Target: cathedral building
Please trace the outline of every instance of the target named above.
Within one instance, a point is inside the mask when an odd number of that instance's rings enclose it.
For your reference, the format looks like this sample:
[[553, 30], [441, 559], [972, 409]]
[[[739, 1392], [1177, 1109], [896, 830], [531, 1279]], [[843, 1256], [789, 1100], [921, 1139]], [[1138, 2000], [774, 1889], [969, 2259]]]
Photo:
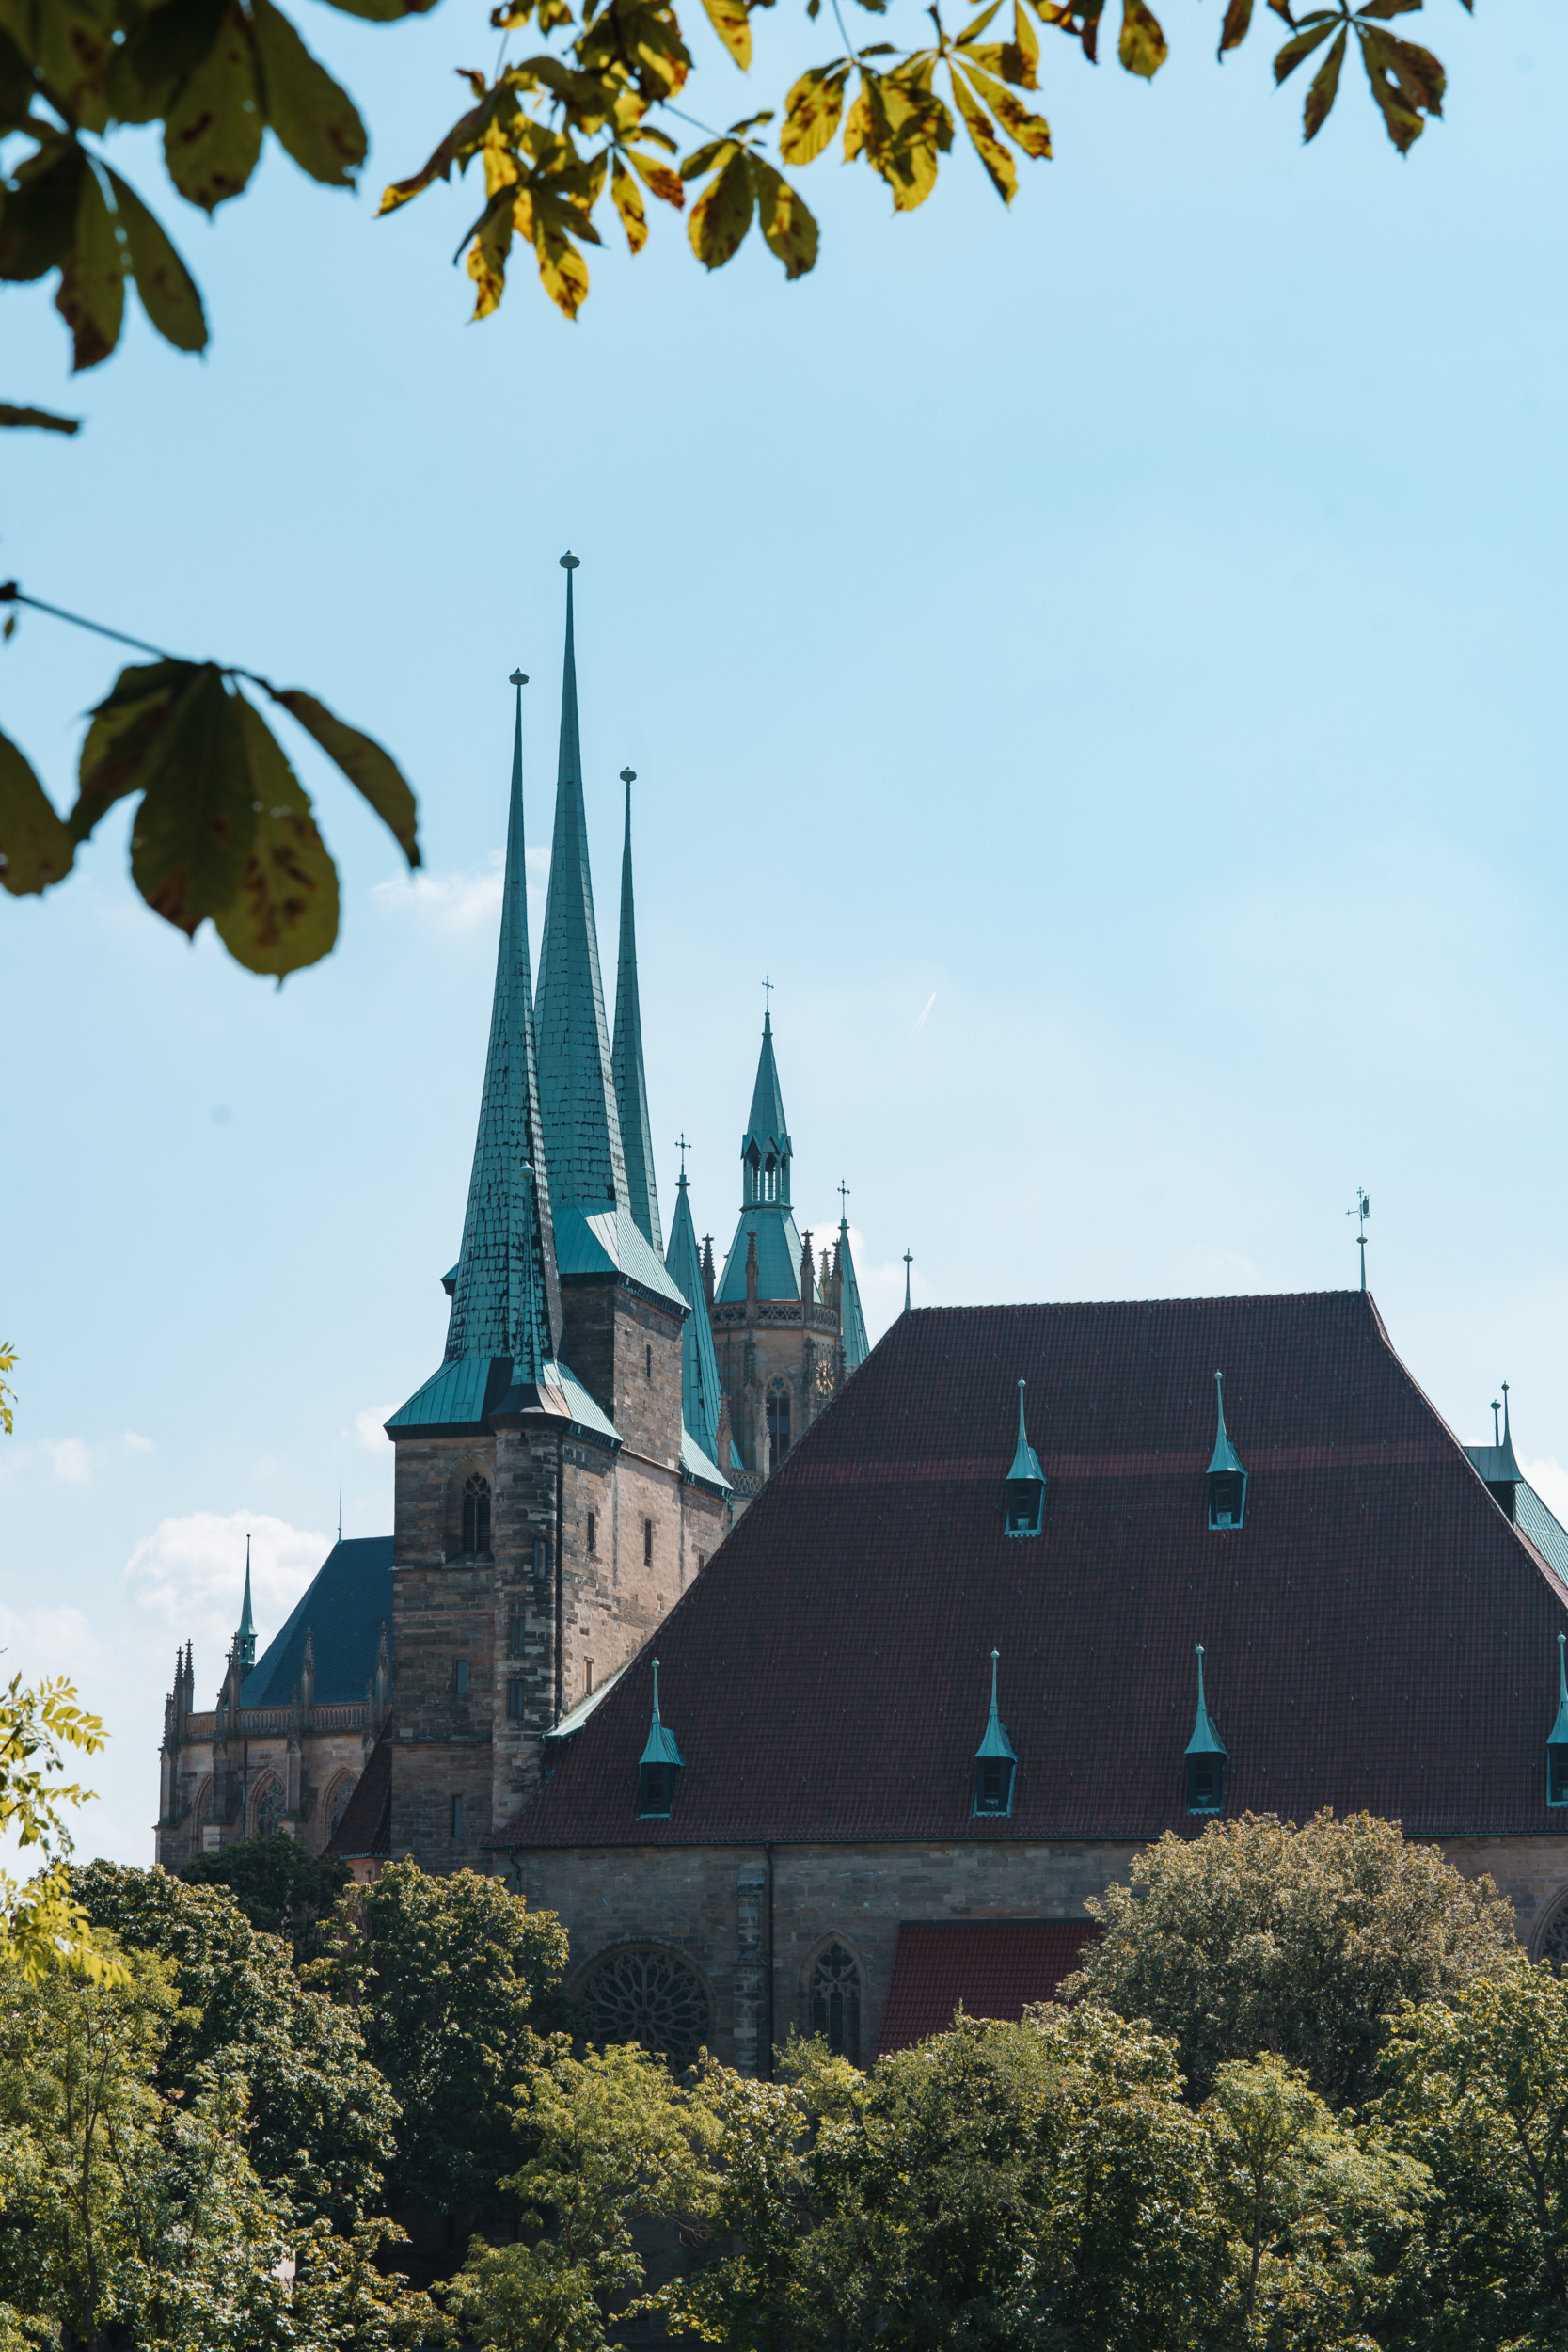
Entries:
[[1422, 1394], [1366, 1293], [905, 1312], [777, 1469], [724, 1546], [616, 1684], [556, 1730], [546, 1775], [491, 1842], [515, 1889], [566, 1925], [579, 1990], [606, 2038], [638, 2038], [684, 2060], [702, 2044], [746, 2072], [764, 2071], [791, 2029], [818, 2030], [858, 2062], [946, 2026], [959, 1998], [973, 2014], [1009, 2015], [1052, 1994], [1093, 1930], [1085, 1907], [1153, 1838], [1253, 1810], [1295, 1820], [1369, 1808], [1500, 1883], [1532, 1954], [1568, 1958], [1568, 1534], [1521, 1474], [1506, 1422], [1490, 1446], [1465, 1448]]
[[607, 1022], [588, 850], [576, 679], [573, 557], [567, 557], [566, 631], [552, 857], [536, 988], [527, 922], [519, 673], [498, 966], [478, 1131], [461, 1249], [443, 1283], [451, 1301], [444, 1359], [387, 1424], [396, 1450], [392, 1535], [340, 1543], [260, 1659], [248, 1596], [214, 1708], [198, 1710], [188, 1645], [166, 1704], [157, 1854], [169, 1867], [239, 1837], [282, 1829], [370, 1872], [388, 1852], [411, 1853], [430, 1870], [496, 1867], [487, 1840], [533, 1788], [553, 1741], [635, 1656], [715, 1553], [736, 1513], [867, 1351], [847, 1223], [830, 1258], [795, 1232], [770, 1019], [742, 1158], [746, 1212], [719, 1293], [739, 1302], [720, 1369], [711, 1242], [699, 1248], [683, 1159], [668, 1250], [656, 1186], [638, 984], [628, 770], [613, 1034]]

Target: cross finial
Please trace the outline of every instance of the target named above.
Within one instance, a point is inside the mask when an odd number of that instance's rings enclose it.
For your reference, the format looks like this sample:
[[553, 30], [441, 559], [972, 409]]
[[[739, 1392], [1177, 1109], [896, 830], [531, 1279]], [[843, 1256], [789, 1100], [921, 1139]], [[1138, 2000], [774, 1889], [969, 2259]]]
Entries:
[[837, 1188], [841, 1200], [841, 1221], [847, 1223], [847, 1202], [850, 1189], [842, 1179]]
[[630, 769], [629, 765], [620, 771], [620, 780], [628, 787], [632, 782], [636, 781], [636, 771]]
[[770, 1011], [770, 996], [775, 985], [766, 974], [762, 984], [765, 991], [765, 1005], [768, 1010]]
[[1360, 1254], [1360, 1289], [1364, 1294], [1367, 1288], [1365, 1252], [1367, 1245], [1366, 1223], [1370, 1214], [1370, 1203], [1366, 1190], [1358, 1185], [1356, 1204], [1346, 1212], [1347, 1216], [1358, 1218], [1358, 1232], [1357, 1238]]
[[677, 1139], [677, 1146], [681, 1153], [681, 1162], [679, 1182], [683, 1184], [687, 1182], [685, 1161], [686, 1151], [690, 1148], [683, 1131], [682, 1135]]
[[527, 674], [523, 673], [519, 667], [510, 674], [508, 682], [519, 689], [529, 681]]

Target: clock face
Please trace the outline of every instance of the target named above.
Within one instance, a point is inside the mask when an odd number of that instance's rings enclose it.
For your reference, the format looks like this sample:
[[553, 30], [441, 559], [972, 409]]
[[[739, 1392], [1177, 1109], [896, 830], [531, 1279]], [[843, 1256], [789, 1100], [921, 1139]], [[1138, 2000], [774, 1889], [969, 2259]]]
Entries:
[[816, 1367], [815, 1377], [816, 1386], [819, 1395], [826, 1397], [832, 1394], [835, 1387], [834, 1372], [831, 1360], [825, 1357], [819, 1359]]

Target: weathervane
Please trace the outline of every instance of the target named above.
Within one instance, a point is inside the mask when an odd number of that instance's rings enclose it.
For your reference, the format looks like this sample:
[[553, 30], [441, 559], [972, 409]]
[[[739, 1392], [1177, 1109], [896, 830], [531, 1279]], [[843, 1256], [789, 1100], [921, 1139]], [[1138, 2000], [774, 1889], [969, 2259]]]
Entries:
[[1365, 1189], [1357, 1186], [1357, 1204], [1346, 1212], [1347, 1216], [1359, 1218], [1357, 1240], [1360, 1252], [1360, 1289], [1364, 1294], [1367, 1288], [1365, 1253], [1367, 1243], [1365, 1228], [1370, 1213], [1370, 1202]]

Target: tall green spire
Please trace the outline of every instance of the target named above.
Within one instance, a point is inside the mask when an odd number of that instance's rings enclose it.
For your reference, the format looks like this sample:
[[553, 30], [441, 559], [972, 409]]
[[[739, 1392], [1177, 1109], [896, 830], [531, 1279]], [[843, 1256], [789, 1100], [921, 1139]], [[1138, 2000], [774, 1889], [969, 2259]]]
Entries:
[[235, 1637], [235, 1656], [237, 1663], [247, 1671], [255, 1665], [257, 1643], [252, 1609], [251, 1587], [250, 1538], [247, 1534], [245, 1586], [242, 1616]]
[[790, 1206], [789, 1174], [792, 1145], [784, 1110], [772, 1039], [769, 1006], [765, 1011], [765, 1024], [748, 1127], [742, 1143], [746, 1201], [776, 1200], [784, 1207]]
[[604, 1003], [588, 851], [575, 668], [573, 580], [579, 560], [570, 553], [560, 559], [568, 578], [558, 783], [551, 863], [535, 1009], [539, 1092], [552, 1194], [558, 1210], [569, 1204], [590, 1209], [628, 1206], [628, 1190]]
[[721, 1393], [700, 1253], [689, 1202], [689, 1190], [683, 1153], [671, 1242], [665, 1267], [691, 1309], [682, 1330], [682, 1410], [684, 1425], [693, 1441], [711, 1461], [717, 1462]]
[[511, 1357], [517, 1380], [536, 1379], [560, 1344], [561, 1310], [536, 1065], [527, 910], [521, 738], [521, 673], [517, 671], [515, 736], [499, 944], [489, 1043], [470, 1186], [445, 1353], [447, 1361]]
[[847, 1216], [841, 1216], [838, 1243], [838, 1263], [842, 1285], [842, 1341], [846, 1374], [852, 1373], [863, 1362], [869, 1351], [869, 1343], [852, 1255]]
[[613, 1054], [614, 1081], [631, 1215], [639, 1230], [656, 1251], [663, 1249], [647, 1101], [640, 1011], [632, 867], [630, 787], [636, 773], [628, 767], [620, 771], [626, 789]]

